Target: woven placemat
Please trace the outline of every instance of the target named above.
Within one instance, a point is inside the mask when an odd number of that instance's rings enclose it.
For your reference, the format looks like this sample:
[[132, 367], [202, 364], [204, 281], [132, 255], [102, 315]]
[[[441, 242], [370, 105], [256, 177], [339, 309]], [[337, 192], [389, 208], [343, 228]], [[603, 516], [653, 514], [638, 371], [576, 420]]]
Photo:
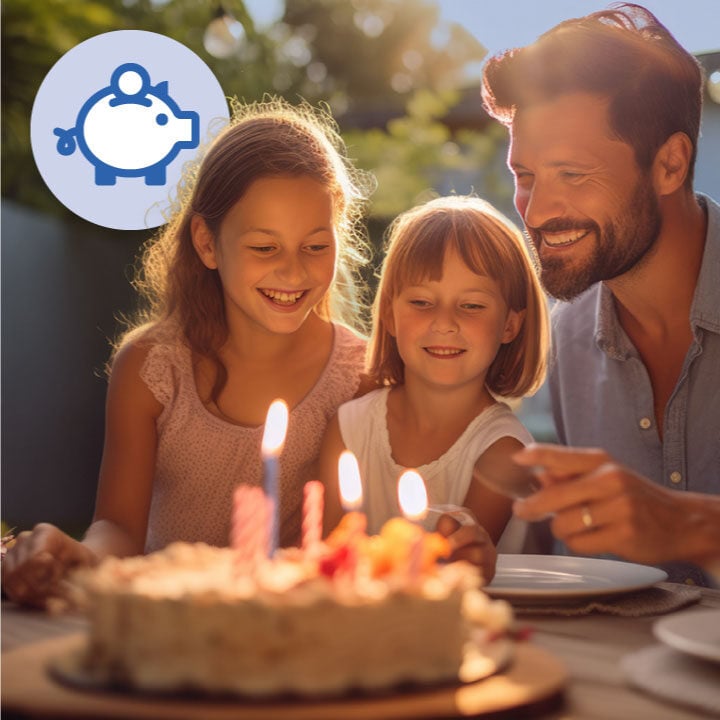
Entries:
[[626, 617], [638, 617], [668, 613], [700, 601], [702, 594], [700, 589], [695, 587], [679, 585], [671, 589], [657, 586], [625, 594], [568, 604], [526, 604], [512, 602], [513, 608], [516, 614], [552, 615], [569, 617], [600, 613]]

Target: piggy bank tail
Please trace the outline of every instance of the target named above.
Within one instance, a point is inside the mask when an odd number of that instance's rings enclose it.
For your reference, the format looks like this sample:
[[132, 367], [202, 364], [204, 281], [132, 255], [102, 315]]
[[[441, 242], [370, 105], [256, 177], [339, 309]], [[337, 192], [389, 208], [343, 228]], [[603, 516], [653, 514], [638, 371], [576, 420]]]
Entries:
[[76, 141], [75, 139], [76, 129], [72, 128], [68, 130], [64, 130], [60, 128], [54, 128], [53, 133], [58, 137], [57, 146], [56, 146], [58, 153], [64, 156], [69, 156], [76, 150]]

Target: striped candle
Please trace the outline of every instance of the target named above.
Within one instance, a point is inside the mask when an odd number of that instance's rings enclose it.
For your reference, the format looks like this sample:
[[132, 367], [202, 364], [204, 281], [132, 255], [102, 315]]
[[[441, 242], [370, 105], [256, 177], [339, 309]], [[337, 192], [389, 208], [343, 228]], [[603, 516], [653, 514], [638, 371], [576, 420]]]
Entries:
[[428, 498], [426, 489], [422, 478], [416, 470], [406, 470], [401, 475], [398, 481], [398, 499], [401, 510], [406, 519], [416, 525], [416, 532], [409, 549], [407, 565], [407, 579], [411, 584], [416, 583], [421, 573], [423, 549], [423, 533], [421, 525], [422, 520], [426, 517], [428, 508]]
[[234, 491], [231, 530], [231, 546], [235, 552], [235, 564], [244, 571], [252, 571], [259, 560], [267, 556], [268, 552], [269, 506], [268, 498], [260, 487], [241, 485]]
[[302, 545], [303, 549], [307, 550], [317, 545], [321, 541], [322, 535], [322, 522], [324, 502], [324, 488], [321, 482], [315, 480], [311, 480], [305, 484], [304, 489], [303, 507], [302, 528]]

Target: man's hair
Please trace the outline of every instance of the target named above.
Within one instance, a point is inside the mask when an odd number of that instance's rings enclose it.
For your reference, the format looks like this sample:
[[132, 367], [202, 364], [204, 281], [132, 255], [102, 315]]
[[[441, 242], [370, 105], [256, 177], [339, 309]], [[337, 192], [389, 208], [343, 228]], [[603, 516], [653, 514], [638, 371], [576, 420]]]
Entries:
[[490, 115], [507, 126], [511, 126], [516, 109], [551, 100], [568, 93], [583, 92], [609, 98], [609, 125], [618, 138], [633, 147], [638, 165], [644, 172], [650, 168], [657, 152], [672, 134], [681, 132], [687, 135], [693, 146], [686, 183], [691, 187], [699, 133], [702, 103], [703, 71], [695, 57], [684, 49], [652, 13], [637, 4], [621, 3], [583, 17], [564, 21], [539, 37], [537, 41], [525, 47], [504, 52], [489, 59], [484, 68], [482, 93], [484, 105]]

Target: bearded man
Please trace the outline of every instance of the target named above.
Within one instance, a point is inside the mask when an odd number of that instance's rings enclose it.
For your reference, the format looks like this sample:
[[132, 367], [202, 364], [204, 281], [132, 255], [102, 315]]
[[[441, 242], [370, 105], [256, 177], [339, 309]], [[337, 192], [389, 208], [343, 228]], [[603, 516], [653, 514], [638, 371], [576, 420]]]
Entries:
[[515, 202], [537, 256], [544, 288], [561, 301], [553, 308], [553, 359], [550, 376], [551, 399], [560, 446], [529, 446], [517, 460], [523, 464], [544, 466], [543, 489], [515, 506], [516, 515], [532, 521], [552, 513], [551, 531], [570, 551], [584, 555], [613, 554], [633, 561], [665, 567], [673, 581], [713, 584], [720, 572], [720, 205], [692, 189], [702, 104], [703, 74], [697, 61], [649, 11], [629, 4], [559, 24], [531, 45], [492, 57], [484, 68], [483, 99], [487, 111], [510, 129], [509, 165], [515, 180]]

